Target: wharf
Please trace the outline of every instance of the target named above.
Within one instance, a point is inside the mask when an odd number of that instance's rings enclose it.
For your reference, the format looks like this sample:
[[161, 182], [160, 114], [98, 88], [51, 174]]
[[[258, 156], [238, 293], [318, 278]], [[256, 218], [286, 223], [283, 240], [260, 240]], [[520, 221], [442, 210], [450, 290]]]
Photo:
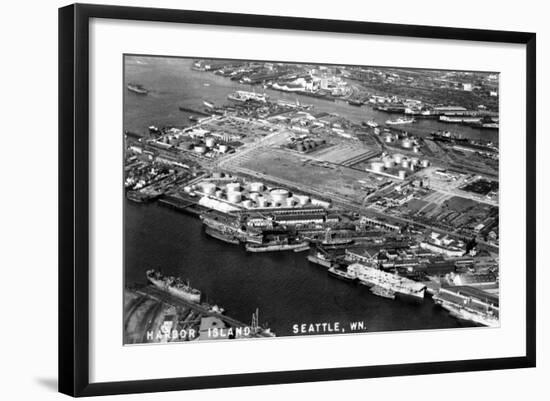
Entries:
[[[213, 316], [221, 320], [231, 327], [250, 327], [250, 325], [239, 321], [226, 315], [215, 312], [200, 304], [195, 303], [179, 298], [175, 297], [168, 293], [152, 286], [147, 286], [136, 291], [139, 295], [145, 295], [156, 300], [170, 305], [184, 307], [193, 310], [203, 316]], [[265, 334], [259, 331], [251, 336], [259, 338], [264, 337], [272, 337], [272, 335]]]

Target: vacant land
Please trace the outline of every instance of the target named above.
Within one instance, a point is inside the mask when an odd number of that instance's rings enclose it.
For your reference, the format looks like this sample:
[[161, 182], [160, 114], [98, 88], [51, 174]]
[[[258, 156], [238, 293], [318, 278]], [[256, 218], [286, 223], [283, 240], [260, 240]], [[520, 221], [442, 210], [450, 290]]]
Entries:
[[245, 168], [262, 174], [272, 179], [283, 183], [290, 182], [306, 191], [312, 189], [329, 197], [332, 193], [357, 202], [361, 202], [368, 193], [361, 188], [361, 183], [368, 182], [382, 182], [366, 172], [332, 164], [312, 161], [288, 152], [260, 148], [249, 153], [246, 157], [238, 159], [238, 165]]

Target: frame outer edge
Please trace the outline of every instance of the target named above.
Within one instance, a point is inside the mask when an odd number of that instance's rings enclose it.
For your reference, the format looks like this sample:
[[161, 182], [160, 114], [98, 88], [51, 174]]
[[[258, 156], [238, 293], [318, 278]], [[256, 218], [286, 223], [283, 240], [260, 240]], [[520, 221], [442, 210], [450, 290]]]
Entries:
[[58, 249], [58, 391], [68, 395], [75, 395], [75, 344], [74, 321], [75, 310], [74, 289], [74, 193], [74, 163], [73, 159], [74, 133], [74, 112], [73, 108], [74, 100], [74, 5], [69, 5], [58, 10], [58, 97], [58, 164], [58, 226], [59, 230]]
[[[536, 246], [536, 166], [535, 162], [536, 136], [536, 35], [532, 33], [376, 23], [259, 15], [80, 4], [74, 4], [59, 9], [59, 131], [59, 191], [59, 278], [59, 314], [58, 327], [59, 331], [58, 356], [59, 391], [70, 396], [87, 396], [259, 385], [413, 375], [532, 367], [536, 366], [536, 312], [535, 308]], [[526, 44], [527, 49], [527, 116], [527, 200], [527, 285], [526, 356], [508, 358], [422, 363], [277, 372], [97, 383], [89, 383], [89, 206], [89, 64], [89, 21], [91, 17], [194, 23], [211, 25], [278, 28], [280, 22], [288, 22], [287, 30], [321, 31], [429, 38], [437, 38]]]
[[528, 366], [536, 368], [536, 270], [537, 266], [536, 259], [536, 140], [536, 35], [534, 32], [526, 43], [526, 73], [527, 77], [526, 88], [526, 150], [527, 154], [526, 177], [526, 206], [526, 269], [527, 273], [526, 282], [526, 357]]

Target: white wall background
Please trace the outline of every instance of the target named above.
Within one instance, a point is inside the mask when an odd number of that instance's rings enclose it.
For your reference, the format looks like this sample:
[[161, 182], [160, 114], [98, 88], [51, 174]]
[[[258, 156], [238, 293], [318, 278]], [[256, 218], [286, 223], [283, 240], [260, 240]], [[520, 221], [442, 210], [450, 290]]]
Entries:
[[[57, 359], [57, 8], [68, 3], [55, 0], [31, 1], [5, 3], [2, 10], [0, 75], [1, 157], [0, 225], [1, 229], [0, 264], [2, 271], [0, 334], [0, 396], [6, 400], [50, 400], [65, 397], [56, 393]], [[544, 2], [525, 0], [520, 2], [478, 1], [467, 0], [450, 4], [439, 1], [417, 0], [395, 0], [389, 2], [327, 1], [311, 0], [300, 2], [289, 0], [262, 2], [250, 0], [126, 1], [108, 0], [113, 4], [341, 19], [494, 29], [536, 31], [538, 44], [538, 116], [538, 200], [538, 345], [539, 367], [534, 369], [362, 380], [157, 394], [144, 396], [152, 400], [167, 400], [198, 397], [202, 400], [279, 399], [327, 400], [343, 397], [366, 399], [397, 399], [418, 400], [440, 398], [447, 400], [482, 399], [508, 400], [528, 397], [532, 400], [546, 399], [548, 387], [545, 382], [549, 374], [547, 332], [543, 314], [550, 309], [549, 298], [542, 283], [549, 279], [544, 262], [550, 256], [547, 247], [550, 223], [544, 204], [550, 201], [550, 191], [543, 177], [550, 176], [550, 161], [544, 160], [545, 150], [550, 144], [546, 131], [545, 111], [550, 107], [550, 80], [547, 75], [550, 44], [550, 26]], [[125, 399], [139, 399], [144, 395], [131, 395]]]

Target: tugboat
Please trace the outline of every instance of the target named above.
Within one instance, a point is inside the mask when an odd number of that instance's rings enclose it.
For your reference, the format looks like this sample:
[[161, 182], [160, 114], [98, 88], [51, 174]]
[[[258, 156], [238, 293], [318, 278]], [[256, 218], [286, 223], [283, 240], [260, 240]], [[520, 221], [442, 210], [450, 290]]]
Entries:
[[127, 86], [127, 88], [128, 90], [137, 94], [143, 95], [147, 95], [149, 91], [142, 86], [143, 85], [133, 83], [129, 83]]

